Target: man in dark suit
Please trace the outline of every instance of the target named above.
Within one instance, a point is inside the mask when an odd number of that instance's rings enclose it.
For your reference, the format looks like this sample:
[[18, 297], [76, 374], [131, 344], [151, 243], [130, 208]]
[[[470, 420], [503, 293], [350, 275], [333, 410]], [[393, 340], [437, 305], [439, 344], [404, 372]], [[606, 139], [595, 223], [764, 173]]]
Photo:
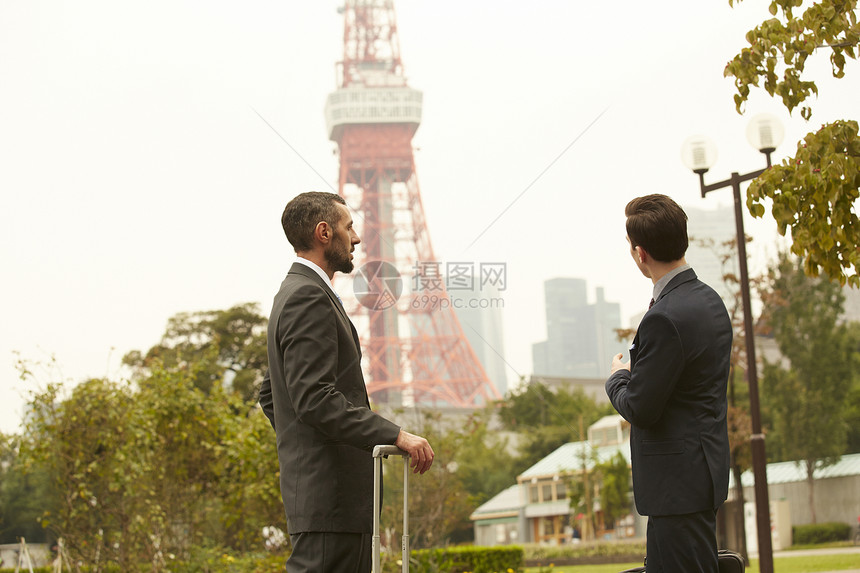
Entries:
[[360, 240], [353, 228], [353, 221], [342, 197], [331, 193], [311, 192], [298, 195], [286, 205], [281, 224], [298, 257], [275, 296], [268, 328], [269, 370], [260, 389], [260, 402], [276, 433], [280, 472], [280, 485], [293, 551], [285, 566], [288, 573], [365, 573], [371, 570], [371, 542], [373, 483], [371, 449], [377, 444], [394, 444], [409, 453], [414, 473], [424, 473], [431, 465], [435, 454], [426, 439], [406, 432], [393, 423], [371, 411], [360, 364], [361, 353], [358, 336], [330, 282], [335, 272], [349, 273], [353, 270], [352, 253]]
[[632, 257], [643, 274], [654, 282], [652, 305], [640, 323], [630, 350], [630, 363], [623, 363], [621, 354], [615, 355], [605, 389], [615, 409], [631, 424], [631, 449], [634, 495], [638, 513], [648, 516], [646, 572], [717, 573], [716, 510], [727, 497], [729, 468], [726, 391], [733, 330], [724, 304], [715, 291], [699, 280], [684, 258], [688, 243], [685, 212], [670, 198], [660, 194], [636, 198], [626, 206], [626, 229]]

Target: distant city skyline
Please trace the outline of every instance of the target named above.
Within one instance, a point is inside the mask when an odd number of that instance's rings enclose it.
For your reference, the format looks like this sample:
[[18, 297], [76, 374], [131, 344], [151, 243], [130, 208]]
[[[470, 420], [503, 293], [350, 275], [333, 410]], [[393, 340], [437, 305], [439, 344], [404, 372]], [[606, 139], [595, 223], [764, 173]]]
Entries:
[[616, 331], [622, 327], [620, 304], [606, 301], [603, 287], [595, 287], [595, 303], [588, 303], [587, 280], [579, 278], [560, 277], [544, 281], [545, 300], [544, 309], [547, 327], [546, 340], [533, 344], [533, 375], [571, 378], [591, 378], [608, 376], [612, 356], [627, 349], [626, 342], [618, 340]]

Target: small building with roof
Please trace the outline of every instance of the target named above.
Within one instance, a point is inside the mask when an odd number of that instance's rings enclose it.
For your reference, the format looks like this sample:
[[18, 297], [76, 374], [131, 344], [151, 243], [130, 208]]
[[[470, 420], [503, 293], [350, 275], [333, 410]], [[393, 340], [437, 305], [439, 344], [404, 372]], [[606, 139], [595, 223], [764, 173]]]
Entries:
[[[813, 473], [813, 487], [816, 523], [838, 522], [846, 523], [854, 527], [860, 517], [860, 454], [845, 454], [833, 465], [816, 469]], [[804, 462], [790, 461], [766, 464], [766, 472], [771, 513], [772, 532], [776, 535], [783, 524], [780, 539], [774, 538], [774, 547], [785, 547], [790, 545], [791, 526], [813, 523], [809, 502], [809, 486]], [[747, 545], [751, 547], [756, 544], [754, 476], [750, 469], [741, 474], [741, 484], [743, 488]], [[738, 512], [737, 495], [734, 477], [730, 475], [729, 498], [723, 508], [731, 512]], [[727, 517], [725, 535], [730, 539], [737, 539], [735, 520]]]
[[[538, 543], [557, 545], [569, 543], [578, 538], [577, 522], [583, 517], [573, 514], [568, 493], [570, 480], [586, 479], [596, 464], [605, 463], [620, 453], [630, 468], [629, 424], [619, 415], [604, 417], [588, 428], [588, 441], [566, 443], [516, 477], [518, 484], [511, 486], [476, 509], [470, 516], [474, 523], [475, 544], [488, 546], [515, 543]], [[620, 522], [623, 526], [612, 531], [598, 530], [600, 537], [638, 537], [644, 535], [644, 521], [637, 527], [631, 492], [630, 499], [631, 514]], [[599, 495], [594, 495], [593, 510], [601, 524]], [[592, 482], [595, 494], [600, 493]]]
[[[842, 456], [836, 464], [816, 469], [813, 473], [816, 522], [838, 522], [855, 523], [860, 515], [860, 454], [848, 454]], [[813, 522], [809, 506], [809, 495], [805, 463], [790, 461], [767, 464], [766, 468], [769, 496], [771, 500], [788, 500], [793, 525], [806, 524]], [[740, 475], [746, 501], [754, 500], [754, 475], [750, 469]], [[734, 479], [730, 477], [730, 499], [734, 499]]]
[[519, 483], [509, 487], [486, 502], [473, 512], [472, 518], [474, 522], [475, 544], [482, 546], [492, 546], [522, 543], [521, 532], [525, 532], [525, 525], [523, 521], [523, 507]]

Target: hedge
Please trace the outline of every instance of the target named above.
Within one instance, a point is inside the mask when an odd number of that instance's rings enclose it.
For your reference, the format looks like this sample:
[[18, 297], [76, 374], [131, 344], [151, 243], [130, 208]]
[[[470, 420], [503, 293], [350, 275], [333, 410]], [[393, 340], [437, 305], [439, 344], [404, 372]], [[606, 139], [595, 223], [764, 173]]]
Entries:
[[524, 566], [524, 555], [523, 548], [518, 546], [490, 547], [466, 546], [456, 546], [454, 547], [417, 550], [412, 550], [411, 566], [413, 571], [430, 573], [440, 571], [455, 573], [521, 573]]
[[597, 542], [585, 542], [555, 546], [548, 546], [536, 544], [528, 544], [524, 546], [524, 555], [526, 563], [542, 561], [559, 561], [578, 560], [584, 562], [613, 562], [613, 557], [622, 561], [634, 561], [645, 557], [646, 549], [645, 543], [639, 540], [627, 541]]
[[[33, 573], [54, 573], [54, 570], [53, 566], [47, 566], [43, 567], [32, 567]], [[120, 573], [120, 568], [111, 565], [107, 567], [103, 566], [99, 569], [103, 573]], [[0, 573], [15, 573], [15, 566], [14, 564], [10, 567], [0, 567]], [[85, 566], [80, 568], [81, 573], [90, 573], [95, 570], [95, 568]], [[19, 568], [20, 573], [29, 573], [30, 569], [28, 565], [24, 565]], [[64, 565], [63, 570], [64, 573], [68, 570]], [[70, 568], [74, 571], [74, 567]]]
[[851, 526], [847, 523], [831, 522], [829, 523], [798, 525], [792, 527], [793, 543], [797, 545], [816, 544], [838, 541], [850, 540]]

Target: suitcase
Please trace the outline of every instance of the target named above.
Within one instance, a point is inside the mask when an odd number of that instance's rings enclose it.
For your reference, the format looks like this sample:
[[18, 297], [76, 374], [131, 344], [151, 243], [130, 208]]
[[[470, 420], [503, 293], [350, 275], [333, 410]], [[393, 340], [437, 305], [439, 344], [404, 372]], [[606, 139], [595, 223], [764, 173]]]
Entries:
[[[719, 550], [718, 555], [718, 567], [719, 573], [744, 573], [746, 565], [742, 556], [738, 553], [728, 550]], [[643, 573], [647, 570], [645, 566], [640, 566], [622, 571], [621, 573]]]
[[403, 529], [401, 545], [402, 553], [402, 573], [408, 573], [409, 567], [410, 552], [408, 530], [408, 489], [409, 463], [409, 454], [394, 445], [378, 445], [373, 448], [374, 480], [373, 520], [372, 545], [372, 554], [373, 564], [372, 573], [381, 573], [380, 515], [381, 505], [382, 459], [392, 455], [403, 457]]

